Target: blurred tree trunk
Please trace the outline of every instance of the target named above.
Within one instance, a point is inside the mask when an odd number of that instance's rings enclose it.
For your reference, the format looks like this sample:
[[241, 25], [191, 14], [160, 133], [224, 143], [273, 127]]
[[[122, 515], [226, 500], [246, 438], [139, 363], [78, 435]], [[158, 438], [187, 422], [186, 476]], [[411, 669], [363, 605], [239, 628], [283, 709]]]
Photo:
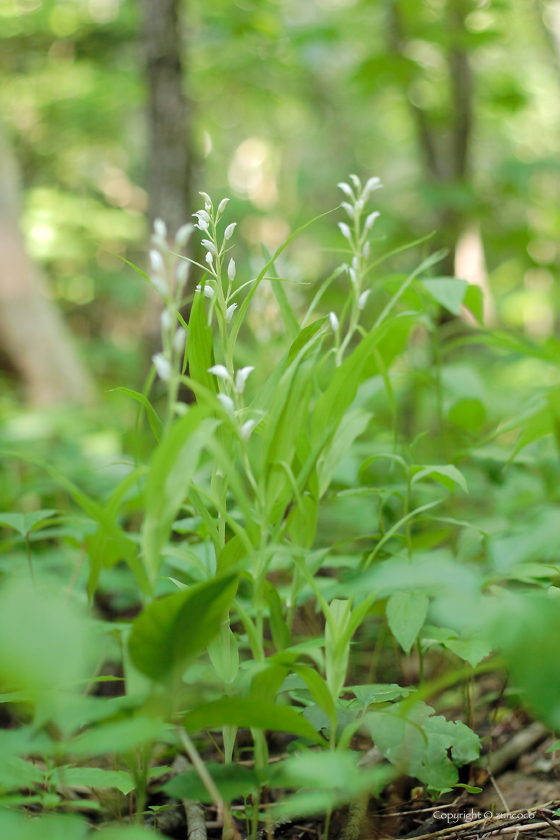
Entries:
[[[445, 48], [445, 59], [448, 67], [450, 107], [444, 119], [439, 112], [436, 119], [432, 119], [429, 111], [408, 99], [416, 127], [417, 139], [423, 162], [427, 182], [432, 184], [440, 194], [440, 203], [436, 218], [438, 245], [448, 250], [448, 255], [440, 264], [443, 273], [452, 276], [454, 267], [456, 244], [468, 224], [472, 221], [464, 207], [470, 179], [469, 156], [473, 122], [473, 80], [469, 57], [465, 44], [465, 17], [471, 9], [467, 0], [448, 0], [441, 43]], [[406, 21], [398, 0], [391, 5], [390, 49], [393, 53], [405, 58], [409, 35], [406, 30]]]
[[151, 223], [156, 218], [162, 218], [172, 235], [186, 222], [190, 212], [191, 166], [191, 151], [188, 102], [183, 91], [183, 70], [179, 16], [180, 0], [144, 0], [144, 36], [148, 93], [148, 175], [149, 215]]
[[17, 161], [9, 147], [0, 121], [0, 344], [24, 382], [28, 398], [31, 403], [44, 405], [68, 402], [87, 404], [93, 401], [95, 392], [92, 380], [80, 359], [62, 315], [54, 303], [42, 294], [39, 272], [26, 253], [24, 239], [19, 227], [21, 211], [21, 194]]

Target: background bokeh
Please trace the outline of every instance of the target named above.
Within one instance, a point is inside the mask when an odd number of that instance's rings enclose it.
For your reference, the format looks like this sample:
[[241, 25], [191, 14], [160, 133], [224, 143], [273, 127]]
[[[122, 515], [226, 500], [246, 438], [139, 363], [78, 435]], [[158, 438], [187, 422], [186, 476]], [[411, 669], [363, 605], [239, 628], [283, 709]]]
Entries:
[[[337, 206], [342, 197], [335, 185], [353, 171], [363, 177], [379, 175], [386, 187], [375, 196], [382, 215], [376, 226], [380, 253], [435, 231], [424, 251], [444, 244], [451, 251], [444, 270], [490, 286], [486, 317], [543, 342], [556, 329], [560, 174], [560, 2], [517, 0], [186, 0], [179, 8], [183, 58], [183, 87], [188, 103], [193, 172], [192, 193], [185, 198], [185, 217], [199, 207], [197, 191], [202, 188], [216, 197], [229, 196], [228, 220], [238, 220], [235, 257], [249, 277], [262, 259], [262, 243], [273, 249], [301, 222]], [[137, 274], [121, 262], [120, 255], [144, 267], [148, 235], [147, 83], [142, 3], [137, 0], [0, 0], [0, 115], [23, 182], [22, 226], [28, 252], [44, 271], [42, 291], [62, 309], [90, 370], [104, 389], [123, 383], [140, 387], [149, 365], [152, 301]], [[334, 213], [318, 221], [296, 240], [280, 268], [286, 276], [310, 285], [331, 270], [342, 246]], [[254, 329], [273, 340], [279, 317], [264, 289], [253, 314]], [[21, 396], [19, 377], [7, 354], [2, 357], [2, 392], [10, 404]], [[393, 260], [392, 271], [418, 260], [418, 248]], [[336, 285], [325, 305], [336, 303]], [[308, 285], [291, 293], [305, 297]]]

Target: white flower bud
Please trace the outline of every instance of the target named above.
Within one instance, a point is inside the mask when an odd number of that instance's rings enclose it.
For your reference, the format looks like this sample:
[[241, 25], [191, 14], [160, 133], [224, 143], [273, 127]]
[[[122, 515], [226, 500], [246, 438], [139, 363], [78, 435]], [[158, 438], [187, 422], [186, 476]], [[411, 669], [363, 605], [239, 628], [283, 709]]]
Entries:
[[205, 248], [213, 254], [216, 255], [217, 251], [215, 246], [213, 242], [207, 239], [203, 239], [201, 243]]
[[227, 204], [228, 203], [230, 199], [228, 198], [223, 198], [219, 204], [218, 209], [218, 215], [222, 215], [226, 208]]
[[350, 174], [349, 178], [353, 181], [352, 182], [357, 190], [361, 190], [361, 181], [358, 176], [354, 174]]
[[234, 303], [233, 302], [226, 310], [226, 322], [229, 323], [231, 322], [233, 315], [235, 311], [238, 307], [238, 304]]
[[[202, 191], [198, 193], [204, 198], [205, 202], [205, 209], [207, 210], [211, 208], [212, 206], [212, 201], [208, 194]], [[210, 205], [210, 208], [208, 208], [208, 205]]]
[[163, 273], [164, 269], [164, 261], [162, 256], [160, 252], [152, 248], [149, 253], [150, 262], [151, 266], [154, 271], [159, 273]]
[[236, 268], [235, 261], [231, 258], [227, 269], [228, 279], [232, 282], [234, 281], [236, 274]]
[[350, 279], [354, 287], [356, 287], [358, 283], [358, 280], [356, 272], [353, 268], [349, 268], [349, 273]]
[[205, 261], [209, 264], [208, 265], [212, 267], [213, 265], [213, 257], [212, 253], [208, 252], [207, 252], [205, 257]]
[[351, 188], [348, 184], [344, 182], [341, 182], [336, 185], [346, 194], [346, 195], [352, 198], [354, 198], [353, 193]]
[[341, 207], [345, 209], [345, 210], [348, 214], [350, 218], [354, 219], [355, 218], [355, 214], [354, 209], [350, 204], [346, 202], [342, 202]]
[[380, 182], [380, 178], [376, 177], [373, 177], [368, 180], [364, 189], [363, 196], [366, 201], [371, 193], [376, 190], [382, 188], [382, 184]]
[[161, 238], [165, 239], [167, 235], [167, 227], [165, 223], [162, 219], [158, 218], [154, 220], [154, 231], [156, 235]]
[[176, 248], [179, 249], [185, 246], [192, 232], [193, 228], [192, 224], [188, 223], [182, 225], [177, 232], [175, 239]]
[[338, 226], [342, 234], [346, 239], [351, 240], [351, 233], [350, 229], [346, 223], [340, 222], [339, 221]]
[[355, 210], [357, 213], [361, 213], [365, 205], [365, 202], [363, 198], [361, 198], [355, 202]]
[[186, 330], [182, 327], [179, 327], [175, 333], [173, 340], [173, 345], [174, 349], [177, 353], [181, 353], [184, 349], [186, 344], [187, 334]]
[[368, 296], [369, 296], [370, 292], [370, 290], [366, 290], [360, 294], [358, 301], [358, 308], [359, 310], [363, 310], [366, 304]]
[[228, 396], [220, 393], [221, 394], [217, 394], [217, 399], [221, 402], [223, 406], [229, 413], [233, 414], [235, 409], [235, 405], [232, 399]]
[[252, 431], [256, 426], [258, 421], [253, 419], [252, 419], [245, 422], [241, 427], [240, 431], [242, 440], [247, 441]]
[[237, 225], [237, 223], [232, 223], [226, 227], [224, 234], [224, 240], [226, 241], [230, 239], [234, 232], [235, 228]]
[[355, 255], [352, 260], [352, 268], [356, 271], [360, 270], [359, 269], [359, 260], [357, 256]]
[[209, 230], [209, 226], [208, 222], [202, 219], [200, 219], [196, 225], [195, 223], [195, 227], [204, 233], [207, 233]]
[[161, 352], [152, 356], [152, 361], [156, 369], [158, 376], [164, 381], [170, 381], [172, 374], [172, 368], [170, 363]]
[[241, 395], [244, 391], [246, 382], [249, 376], [254, 369], [254, 366], [247, 366], [238, 370], [236, 374], [235, 385], [235, 391]]
[[208, 223], [210, 222], [210, 217], [208, 213], [204, 210], [200, 210], [193, 214], [194, 218], [195, 217], [200, 221], [202, 220]]
[[176, 277], [178, 285], [181, 287], [184, 285], [188, 277], [190, 268], [190, 264], [186, 260], [182, 260], [179, 264], [176, 270]]
[[332, 328], [335, 332], [338, 330], [339, 326], [339, 322], [337, 317], [335, 313], [331, 311], [329, 314], [330, 323]]
[[229, 373], [227, 369], [223, 364], [217, 364], [208, 369], [208, 372], [213, 374], [224, 381], [231, 383], [231, 378]]
[[203, 292], [205, 296], [209, 298], [213, 298], [215, 293], [213, 288], [206, 284], [203, 288], [200, 284], [196, 286], [196, 292]]
[[152, 285], [162, 298], [167, 299], [169, 294], [169, 290], [166, 281], [160, 276], [154, 273], [150, 278]]
[[160, 317], [162, 330], [166, 331], [170, 329], [173, 324], [173, 318], [171, 314], [168, 309], [164, 309], [162, 312]]
[[368, 230], [372, 227], [376, 219], [380, 214], [377, 210], [367, 216], [365, 224], [365, 229]]
[[368, 259], [370, 255], [370, 251], [371, 249], [369, 240], [368, 242], [367, 240], [363, 247], [363, 251], [362, 251], [364, 259]]

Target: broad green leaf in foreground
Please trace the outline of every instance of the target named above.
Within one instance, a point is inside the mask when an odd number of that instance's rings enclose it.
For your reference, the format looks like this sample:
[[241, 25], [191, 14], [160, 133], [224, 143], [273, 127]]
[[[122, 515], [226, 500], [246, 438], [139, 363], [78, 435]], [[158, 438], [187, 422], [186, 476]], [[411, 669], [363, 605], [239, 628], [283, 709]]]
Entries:
[[149, 605], [134, 622], [129, 641], [129, 649], [132, 662], [139, 671], [155, 681], [165, 681], [183, 671], [189, 661], [201, 652], [219, 631], [226, 612], [234, 597], [236, 586], [236, 577], [230, 574], [193, 587], [189, 590], [165, 597]]
[[0, 679], [2, 683], [16, 689], [26, 689], [34, 693], [62, 686], [68, 686], [91, 675], [97, 658], [96, 643], [91, 622], [61, 596], [49, 590], [35, 590], [31, 583], [24, 580], [16, 580], [5, 585], [0, 592]]
[[360, 704], [367, 706], [373, 703], [379, 703], [391, 701], [401, 697], [408, 697], [410, 693], [414, 690], [410, 687], [402, 687], [396, 684], [372, 684], [370, 685], [364, 685], [352, 686], [345, 689], [353, 693]]
[[[407, 709], [397, 704], [382, 711], [370, 713], [366, 718], [374, 743], [385, 757], [395, 765], [400, 771], [417, 778], [429, 787], [440, 790], [454, 786], [458, 781], [457, 767], [475, 760], [479, 756], [480, 744], [479, 737], [462, 722], [448, 722], [441, 716], [434, 716], [434, 710], [421, 701]], [[453, 761], [448, 756], [450, 750]]]
[[126, 771], [106, 770], [95, 767], [70, 767], [68, 768], [59, 768], [56, 773], [57, 783], [66, 786], [83, 786], [95, 788], [116, 788], [126, 795], [135, 788], [135, 784], [130, 774]]
[[317, 734], [314, 728], [297, 712], [292, 708], [285, 706], [279, 706], [249, 697], [245, 698], [224, 696], [218, 700], [195, 708], [187, 713], [183, 720], [185, 728], [190, 731], [196, 731], [206, 728], [213, 728], [225, 725], [288, 732], [312, 739], [317, 740]]
[[45, 815], [33, 820], [27, 815], [5, 810], [1, 810], [0, 815], [0, 837], [6, 840], [85, 840], [88, 827], [86, 822], [77, 818], [55, 815]]
[[303, 792], [298, 793], [275, 806], [274, 814], [288, 816], [317, 814], [351, 800], [364, 792], [378, 794], [395, 775], [394, 768], [387, 766], [377, 767], [368, 770], [358, 767], [358, 753], [347, 751], [337, 752], [306, 752], [289, 759], [280, 766], [269, 783], [270, 787], [303, 788]]
[[[238, 797], [247, 796], [259, 786], [259, 779], [251, 769], [232, 763], [228, 764], [208, 763], [206, 767], [224, 800], [230, 801]], [[164, 785], [163, 790], [170, 796], [180, 799], [188, 799], [197, 800], [208, 803], [212, 801], [198, 774], [194, 768], [177, 776]]]
[[138, 715], [129, 719], [89, 729], [64, 745], [67, 753], [75, 755], [101, 755], [105, 753], [124, 753], [140, 745], [157, 738], [162, 738], [164, 731], [162, 721], [145, 715]]

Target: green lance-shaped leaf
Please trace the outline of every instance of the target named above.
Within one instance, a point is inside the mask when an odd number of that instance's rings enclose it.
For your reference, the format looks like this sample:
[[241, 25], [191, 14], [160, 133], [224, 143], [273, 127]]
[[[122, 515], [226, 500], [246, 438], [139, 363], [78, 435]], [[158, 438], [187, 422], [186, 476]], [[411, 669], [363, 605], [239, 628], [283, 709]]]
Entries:
[[316, 443], [327, 429], [335, 430], [340, 423], [346, 411], [355, 399], [358, 387], [364, 377], [364, 367], [367, 360], [380, 340], [385, 336], [395, 317], [385, 321], [372, 329], [345, 360], [336, 370], [329, 385], [316, 404], [313, 416], [312, 427], [312, 443]]
[[145, 394], [123, 387], [119, 387], [111, 390], [114, 392], [123, 393], [141, 404], [145, 408], [149, 423], [156, 440], [159, 442], [162, 433], [163, 425], [161, 420]]
[[365, 431], [373, 415], [360, 408], [358, 408], [347, 413], [343, 418], [338, 428], [319, 468], [319, 494], [322, 498], [328, 489], [336, 466], [352, 445], [355, 439]]
[[[204, 301], [205, 297], [202, 293], [194, 294], [194, 298], [189, 321], [189, 335], [187, 345], [187, 356], [190, 378], [200, 383], [213, 394], [217, 393], [216, 377], [207, 372], [213, 364], [213, 336], [212, 329], [208, 324]], [[200, 401], [197, 394], [197, 400]]]
[[230, 725], [238, 727], [288, 732], [318, 741], [317, 732], [308, 721], [292, 708], [262, 701], [262, 698], [224, 696], [218, 700], [195, 708], [186, 714], [183, 721], [185, 728], [190, 731], [198, 731], [205, 728], [214, 728]]
[[314, 368], [313, 358], [301, 359], [305, 351], [301, 351], [298, 357], [287, 370], [279, 385], [275, 402], [269, 416], [263, 448], [263, 467], [268, 480], [268, 505], [271, 510], [288, 479], [283, 465], [291, 465], [295, 452], [297, 435], [304, 421], [312, 391], [311, 380]]
[[120, 557], [124, 558], [130, 567], [142, 591], [146, 594], [150, 594], [150, 585], [144, 569], [138, 558], [138, 549], [134, 542], [127, 537], [125, 533], [116, 522], [116, 515], [110, 509], [109, 511], [86, 494], [76, 485], [50, 464], [42, 459], [24, 452], [6, 451], [4, 455], [9, 455], [37, 465], [48, 473], [56, 483], [64, 488], [89, 517], [99, 523], [100, 529], [105, 531], [108, 537], [115, 541], [115, 549]]
[[218, 633], [235, 594], [237, 579], [231, 574], [193, 587], [187, 591], [168, 596], [153, 603], [138, 616], [133, 625], [129, 641], [129, 650], [133, 664], [139, 671], [157, 682], [166, 682], [182, 672], [190, 660], [199, 654]]
[[280, 652], [289, 647], [291, 642], [290, 631], [284, 619], [282, 612], [282, 602], [279, 594], [274, 586], [270, 581], [266, 580], [264, 586], [264, 596], [270, 611], [270, 627], [273, 641], [277, 651]]
[[466, 481], [461, 472], [454, 465], [437, 465], [421, 466], [415, 465], [410, 468], [410, 472], [412, 476], [411, 485], [412, 485], [427, 478], [431, 478], [439, 482], [450, 489], [453, 489], [453, 485], [457, 484], [466, 492], [468, 492]]
[[161, 551], [170, 534], [172, 525], [186, 496], [191, 479], [197, 468], [200, 455], [204, 446], [209, 440], [218, 422], [208, 418], [208, 409], [196, 406], [174, 423], [168, 434], [155, 452], [147, 479], [145, 493], [145, 504], [146, 514], [142, 529], [142, 545], [147, 572], [151, 580], [155, 580], [161, 561]]
[[393, 634], [405, 652], [408, 654], [426, 618], [429, 604], [429, 600], [423, 592], [412, 591], [414, 592], [396, 592], [389, 599], [387, 604], [386, 613], [389, 626]]

